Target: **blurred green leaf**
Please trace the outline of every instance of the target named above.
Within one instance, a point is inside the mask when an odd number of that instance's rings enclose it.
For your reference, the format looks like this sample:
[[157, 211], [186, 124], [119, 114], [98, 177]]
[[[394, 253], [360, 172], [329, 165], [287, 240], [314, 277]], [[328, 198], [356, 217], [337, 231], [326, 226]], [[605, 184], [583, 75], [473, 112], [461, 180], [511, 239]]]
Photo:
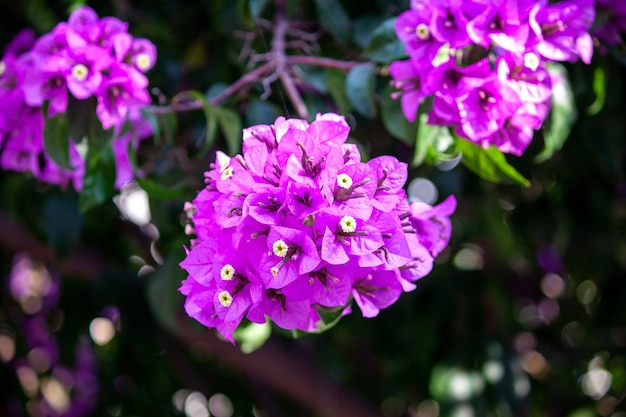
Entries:
[[244, 22], [247, 26], [251, 28], [257, 25], [256, 21], [267, 7], [271, 0], [239, 0], [238, 5], [239, 14], [240, 14]]
[[546, 124], [546, 128], [544, 132], [544, 148], [540, 154], [535, 157], [535, 161], [539, 163], [551, 158], [553, 154], [560, 150], [569, 136], [572, 126], [577, 118], [577, 114], [572, 91], [570, 84], [567, 78], [567, 73], [565, 69], [562, 65], [552, 64], [548, 68], [553, 78], [557, 82], [553, 82], [552, 103], [551, 112]]
[[456, 147], [462, 154], [462, 163], [469, 169], [484, 179], [497, 183], [504, 182], [512, 182], [527, 187], [531, 183], [506, 161], [504, 154], [492, 145], [488, 150], [467, 140], [455, 137], [455, 143]]
[[169, 187], [161, 184], [149, 178], [136, 178], [136, 181], [143, 190], [152, 198], [171, 200], [180, 199], [190, 192], [189, 188], [185, 183], [175, 186]]
[[[69, 144], [68, 123], [66, 114], [57, 114], [50, 118], [46, 118], [43, 134], [44, 147], [45, 151], [56, 164], [61, 167], [67, 169], [72, 169], [69, 158]], [[42, 109], [45, 118], [48, 112], [48, 103], [46, 102]]]
[[44, 202], [42, 217], [42, 223], [44, 232], [48, 241], [54, 248], [57, 255], [61, 258], [65, 257], [75, 246], [79, 240], [83, 224], [83, 218], [80, 214], [78, 208], [78, 199], [76, 194], [72, 193], [54, 193], [47, 196]]
[[180, 332], [181, 329], [177, 318], [182, 306], [182, 297], [178, 291], [181, 283], [186, 277], [185, 271], [180, 268], [179, 265], [183, 251], [178, 252], [174, 251], [169, 251], [163, 264], [159, 266], [155, 273], [150, 277], [147, 288], [147, 297], [154, 315], [166, 328], [175, 333]]
[[233, 333], [233, 338], [240, 348], [245, 353], [250, 353], [262, 347], [263, 345], [271, 335], [271, 324], [268, 322], [261, 324], [250, 322], [249, 323], [240, 325]]
[[369, 63], [364, 63], [356, 66], [349, 71], [346, 80], [345, 90], [354, 108], [363, 115], [369, 118], [374, 118], [376, 115], [376, 107], [374, 99], [376, 77], [375, 76], [375, 68], [373, 64]]
[[251, 126], [259, 124], [270, 124], [274, 122], [276, 118], [280, 116], [282, 112], [280, 108], [274, 104], [270, 102], [257, 99], [252, 99], [248, 104], [245, 114], [245, 122], [246, 126]]
[[318, 17], [321, 24], [335, 39], [338, 43], [343, 43], [348, 40], [350, 33], [350, 19], [341, 4], [338, 0], [315, 0], [315, 3]]
[[594, 69], [593, 88], [596, 98], [594, 102], [587, 108], [587, 114], [594, 115], [600, 112], [604, 106], [606, 98], [606, 94], [607, 82], [605, 70], [603, 67], [599, 66]]
[[404, 45], [397, 36], [395, 30], [395, 23], [397, 19], [395, 17], [386, 20], [376, 28], [371, 37], [363, 52], [365, 56], [375, 61], [382, 63], [389, 63], [402, 57], [405, 55], [405, 49]]
[[444, 126], [432, 125], [428, 123], [428, 116], [427, 112], [419, 111], [417, 118], [417, 129], [415, 139], [415, 147], [414, 156], [412, 162], [413, 167], [421, 165], [424, 161], [435, 164], [443, 160], [449, 160], [457, 155], [450, 155], [443, 153], [453, 142], [453, 138], [450, 134], [449, 129]]

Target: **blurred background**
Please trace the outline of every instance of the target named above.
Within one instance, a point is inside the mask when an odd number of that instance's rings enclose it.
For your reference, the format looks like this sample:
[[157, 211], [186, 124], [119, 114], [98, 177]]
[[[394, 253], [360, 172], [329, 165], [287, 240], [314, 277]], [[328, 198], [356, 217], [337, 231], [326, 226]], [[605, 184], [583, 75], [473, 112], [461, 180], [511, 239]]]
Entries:
[[[228, 150], [228, 137], [220, 132], [209, 146], [204, 146], [206, 123], [202, 110], [160, 116], [155, 137], [141, 143], [136, 162], [150, 181], [125, 187], [113, 198], [81, 214], [76, 191], [40, 184], [26, 174], [0, 171], [0, 416], [188, 416], [315, 416], [454, 417], [511, 416], [626, 417], [626, 297], [625, 56], [620, 45], [610, 50], [596, 50], [592, 65], [566, 64], [576, 116], [564, 147], [546, 162], [535, 161], [545, 144], [540, 131], [523, 157], [507, 159], [532, 184], [527, 187], [486, 182], [454, 161], [410, 168], [408, 196], [435, 204], [454, 193], [458, 201], [450, 244], [438, 259], [432, 273], [375, 319], [364, 319], [355, 311], [328, 332], [296, 338], [275, 327], [264, 345], [269, 327], [254, 328], [241, 346], [232, 346], [185, 316], [178, 288], [185, 275], [178, 267], [190, 238], [184, 234], [183, 202], [193, 200], [216, 149]], [[174, 2], [163, 0], [96, 0], [87, 2], [102, 16], [116, 16], [129, 23], [132, 36], [149, 38], [158, 48], [157, 64], [148, 75], [155, 104], [164, 103], [183, 90], [196, 89], [210, 98], [251, 69], [250, 61], [269, 50], [274, 3], [260, 0]], [[408, 1], [362, 0], [287, 1], [287, 16], [307, 37], [306, 53], [349, 61], [364, 61], [362, 53], [377, 25], [409, 8]], [[411, 164], [415, 139], [390, 134], [384, 105], [389, 79], [382, 64], [377, 76], [370, 85], [374, 106], [371, 112], [356, 108], [345, 92], [345, 72], [301, 65], [297, 85], [311, 113], [333, 111], [346, 114], [364, 156], [392, 155]], [[42, 35], [63, 20], [81, 1], [1, 0], [0, 5], [0, 44], [2, 48], [25, 26]], [[272, 122], [279, 115], [298, 117], [279, 85], [273, 84], [267, 101], [260, 98], [266, 90], [256, 82], [223, 104], [238, 114], [242, 126]]]

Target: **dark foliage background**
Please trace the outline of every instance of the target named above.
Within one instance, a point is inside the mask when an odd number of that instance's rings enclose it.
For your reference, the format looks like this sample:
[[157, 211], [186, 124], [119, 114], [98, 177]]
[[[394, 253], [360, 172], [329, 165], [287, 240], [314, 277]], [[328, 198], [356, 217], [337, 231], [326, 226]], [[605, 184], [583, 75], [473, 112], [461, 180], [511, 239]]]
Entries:
[[[567, 64], [578, 117], [562, 150], [543, 163], [533, 161], [543, 148], [541, 131], [523, 157], [508, 159], [531, 183], [530, 187], [487, 183], [460, 165], [449, 171], [427, 165], [411, 168], [410, 178], [427, 177], [438, 187], [440, 199], [454, 192], [458, 200], [450, 245], [418, 287], [374, 319], [363, 319], [358, 312], [344, 318], [333, 330], [296, 339], [276, 328], [261, 349], [247, 355], [185, 317], [178, 287], [185, 274], [177, 267], [184, 256], [183, 202], [194, 198], [215, 149], [227, 149], [227, 139], [219, 133], [209, 152], [201, 154], [205, 123], [203, 111], [184, 112], [163, 124], [172, 128], [172, 136], [144, 142], [138, 153], [139, 165], [145, 167], [150, 179], [175, 192], [167, 195], [162, 188], [149, 190], [153, 227], [139, 227], [123, 218], [112, 200], [81, 214], [76, 192], [39, 184], [26, 175], [0, 171], [0, 276], [7, 277], [15, 254], [24, 252], [46, 264], [60, 283], [60, 301], [48, 316], [65, 361], [70, 365], [79, 339], [93, 346], [97, 360], [99, 389], [93, 416], [185, 416], [185, 399], [193, 392], [203, 393], [214, 416], [460, 416], [626, 416], [626, 309], [623, 304], [626, 285], [625, 70], [618, 51], [608, 56], [597, 53], [591, 65]], [[156, 103], [190, 88], [212, 95], [248, 71], [249, 53], [267, 52], [270, 31], [244, 46], [245, 33], [259, 34], [259, 21], [272, 19], [275, 6], [263, 1], [157, 1], [102, 0], [88, 2], [101, 16], [114, 15], [129, 22], [132, 35], [148, 38], [157, 45], [158, 63], [149, 75]], [[319, 1], [287, 2], [288, 18], [319, 34], [317, 55], [346, 60], [362, 60], [361, 51], [376, 25], [408, 8], [408, 1]], [[410, 164], [414, 143], [393, 138], [382, 124], [380, 107], [389, 77], [378, 75], [375, 87], [376, 113], [367, 117], [330, 84], [332, 77], [309, 67], [300, 87], [310, 112], [335, 111], [349, 114], [354, 138], [371, 157], [388, 153]], [[31, 26], [41, 35], [66, 18], [72, 1], [0, 1], [0, 45], [5, 45], [22, 27]], [[272, 122], [277, 115], [298, 116], [277, 83], [266, 101], [258, 99], [265, 92], [259, 83], [223, 103], [242, 117], [242, 126]], [[0, 356], [0, 416], [27, 416], [29, 397], [5, 356]], [[20, 325], [23, 313], [3, 282], [0, 292], [0, 332], [14, 341], [16, 358], [28, 355]], [[100, 347], [89, 340], [89, 323], [112, 307], [119, 309], [118, 332], [110, 342]], [[346, 11], [349, 26], [329, 32], [322, 26], [337, 3]], [[588, 110], [602, 92], [606, 94], [602, 108], [594, 114]], [[596, 71], [604, 71], [606, 82], [600, 90], [593, 84]], [[250, 6], [263, 10], [256, 18]]]

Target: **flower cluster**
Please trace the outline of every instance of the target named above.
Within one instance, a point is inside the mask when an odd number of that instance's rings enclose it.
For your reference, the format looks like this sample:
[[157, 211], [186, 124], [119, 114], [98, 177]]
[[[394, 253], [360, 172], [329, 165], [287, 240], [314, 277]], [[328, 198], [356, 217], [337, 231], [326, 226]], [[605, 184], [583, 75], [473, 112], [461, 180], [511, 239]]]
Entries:
[[413, 0], [411, 9], [400, 15], [395, 24], [397, 36], [404, 44], [410, 60], [391, 63], [392, 85], [399, 89], [395, 96], [400, 96], [404, 115], [410, 122], [415, 119], [422, 98], [432, 96], [432, 107], [428, 115], [428, 123], [454, 128], [457, 135], [485, 147], [494, 145], [503, 152], [521, 155], [532, 139], [535, 130], [540, 128], [549, 111], [552, 91], [552, 81], [545, 65], [547, 61], [574, 61], [579, 58], [586, 63], [590, 62], [593, 50], [591, 37], [588, 31], [594, 19], [594, 0], [571, 0], [549, 5], [546, 0], [529, 0], [517, 2], [500, 0]]
[[447, 244], [451, 229], [449, 217], [456, 208], [456, 200], [452, 196], [435, 208], [421, 202], [409, 205], [403, 187], [407, 177], [407, 165], [389, 156], [381, 156], [362, 163], [357, 145], [345, 143], [350, 129], [343, 116], [330, 113], [319, 115], [310, 124], [304, 120], [278, 118], [273, 125], [258, 125], [243, 130], [243, 154], [230, 158], [219, 151], [213, 168], [205, 174], [207, 185], [186, 208], [193, 223], [188, 232], [196, 235], [181, 266], [189, 273], [180, 290], [186, 296], [185, 309], [189, 315], [207, 327], [216, 328], [226, 339], [233, 341], [232, 333], [244, 318], [256, 323], [264, 323], [267, 317], [282, 328], [313, 331], [319, 327], [321, 310], [349, 313], [351, 300], [355, 301], [364, 317], [372, 317], [396, 301], [402, 292], [414, 289], [414, 282], [430, 272], [434, 258]]
[[[104, 130], [113, 129], [117, 136], [114, 148], [118, 169], [116, 183], [118, 187], [132, 178], [127, 154], [130, 140], [135, 147], [137, 142], [151, 134], [151, 126], [140, 117], [139, 108], [150, 103], [151, 99], [147, 91], [148, 81], [144, 73], [154, 66], [157, 50], [147, 39], [133, 38], [127, 31], [128, 24], [113, 17], [99, 18], [94, 10], [88, 7], [81, 7], [69, 16], [68, 22], [59, 23], [53, 30], [37, 39], [31, 31], [22, 31], [6, 49], [0, 65], [0, 165], [4, 170], [29, 171], [40, 181], [63, 185], [71, 181], [76, 189], [81, 190], [85, 167], [84, 158], [75, 142], [79, 142], [84, 138], [72, 138], [68, 152], [73, 171], [61, 168], [45, 153], [43, 137], [45, 119], [67, 111], [69, 100], [82, 100], [93, 98], [97, 101], [96, 114]], [[129, 128], [122, 128], [128, 120]], [[42, 107], [49, 110], [43, 115]]]
[[[19, 349], [10, 349], [11, 353], [4, 351], [0, 358], [8, 364], [9, 368], [14, 370], [29, 401], [28, 410], [30, 415], [46, 417], [81, 417], [92, 413], [98, 401], [97, 359], [91, 345], [86, 338], [81, 338], [75, 348], [73, 366], [67, 366], [57, 339], [58, 323], [52, 324], [55, 311], [59, 298], [59, 280], [40, 263], [32, 260], [24, 254], [17, 254], [14, 259], [13, 266], [8, 280], [10, 293], [15, 301], [19, 303], [21, 311], [11, 314], [18, 328], [18, 340], [10, 342], [12, 346], [18, 345]], [[0, 332], [0, 337], [13, 339], [8, 333]], [[27, 353], [23, 356], [18, 352], [26, 347]], [[24, 415], [16, 409], [14, 415]]]

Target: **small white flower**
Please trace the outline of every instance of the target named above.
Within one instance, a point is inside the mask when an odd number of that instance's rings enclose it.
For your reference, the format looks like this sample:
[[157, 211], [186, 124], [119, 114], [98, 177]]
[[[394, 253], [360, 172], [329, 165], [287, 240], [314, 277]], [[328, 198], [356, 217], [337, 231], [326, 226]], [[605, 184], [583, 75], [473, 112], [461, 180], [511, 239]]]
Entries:
[[232, 303], [233, 299], [231, 295], [228, 291], [224, 290], [225, 291], [221, 291], [218, 295], [218, 299], [221, 305], [225, 307], [229, 307]]
[[351, 177], [348, 175], [344, 173], [337, 175], [337, 185], [342, 188], [347, 189], [348, 189], [353, 185], [353, 181]]
[[534, 71], [537, 69], [540, 63], [539, 57], [534, 53], [533, 52], [529, 52], [524, 55], [524, 66]]
[[222, 171], [221, 175], [221, 179], [224, 180], [228, 179], [232, 177], [234, 173], [234, 168], [229, 166]]
[[73, 67], [71, 72], [73, 77], [79, 81], [83, 81], [88, 77], [89, 71], [87, 67], [82, 64], [78, 64]]
[[272, 276], [276, 277], [278, 273], [279, 268], [275, 266], [270, 269], [270, 273], [271, 271]]
[[279, 257], [283, 257], [284, 258], [287, 254], [289, 247], [281, 238], [273, 243], [272, 249], [274, 254]]
[[417, 37], [422, 40], [426, 40], [430, 38], [430, 32], [429, 28], [426, 24], [422, 23], [421, 23], [416, 27], [415, 32]]
[[356, 221], [354, 217], [348, 215], [344, 215], [346, 216], [343, 216], [339, 223], [341, 228], [344, 233], [351, 233], [355, 231], [356, 229]]
[[229, 264], [225, 264], [221, 269], [220, 272], [220, 276], [222, 280], [232, 280], [235, 272], [235, 270], [233, 266]]
[[152, 63], [149, 55], [145, 53], [141, 53], [136, 56], [136, 58], [135, 63], [140, 70], [145, 71], [149, 69], [151, 67]]

